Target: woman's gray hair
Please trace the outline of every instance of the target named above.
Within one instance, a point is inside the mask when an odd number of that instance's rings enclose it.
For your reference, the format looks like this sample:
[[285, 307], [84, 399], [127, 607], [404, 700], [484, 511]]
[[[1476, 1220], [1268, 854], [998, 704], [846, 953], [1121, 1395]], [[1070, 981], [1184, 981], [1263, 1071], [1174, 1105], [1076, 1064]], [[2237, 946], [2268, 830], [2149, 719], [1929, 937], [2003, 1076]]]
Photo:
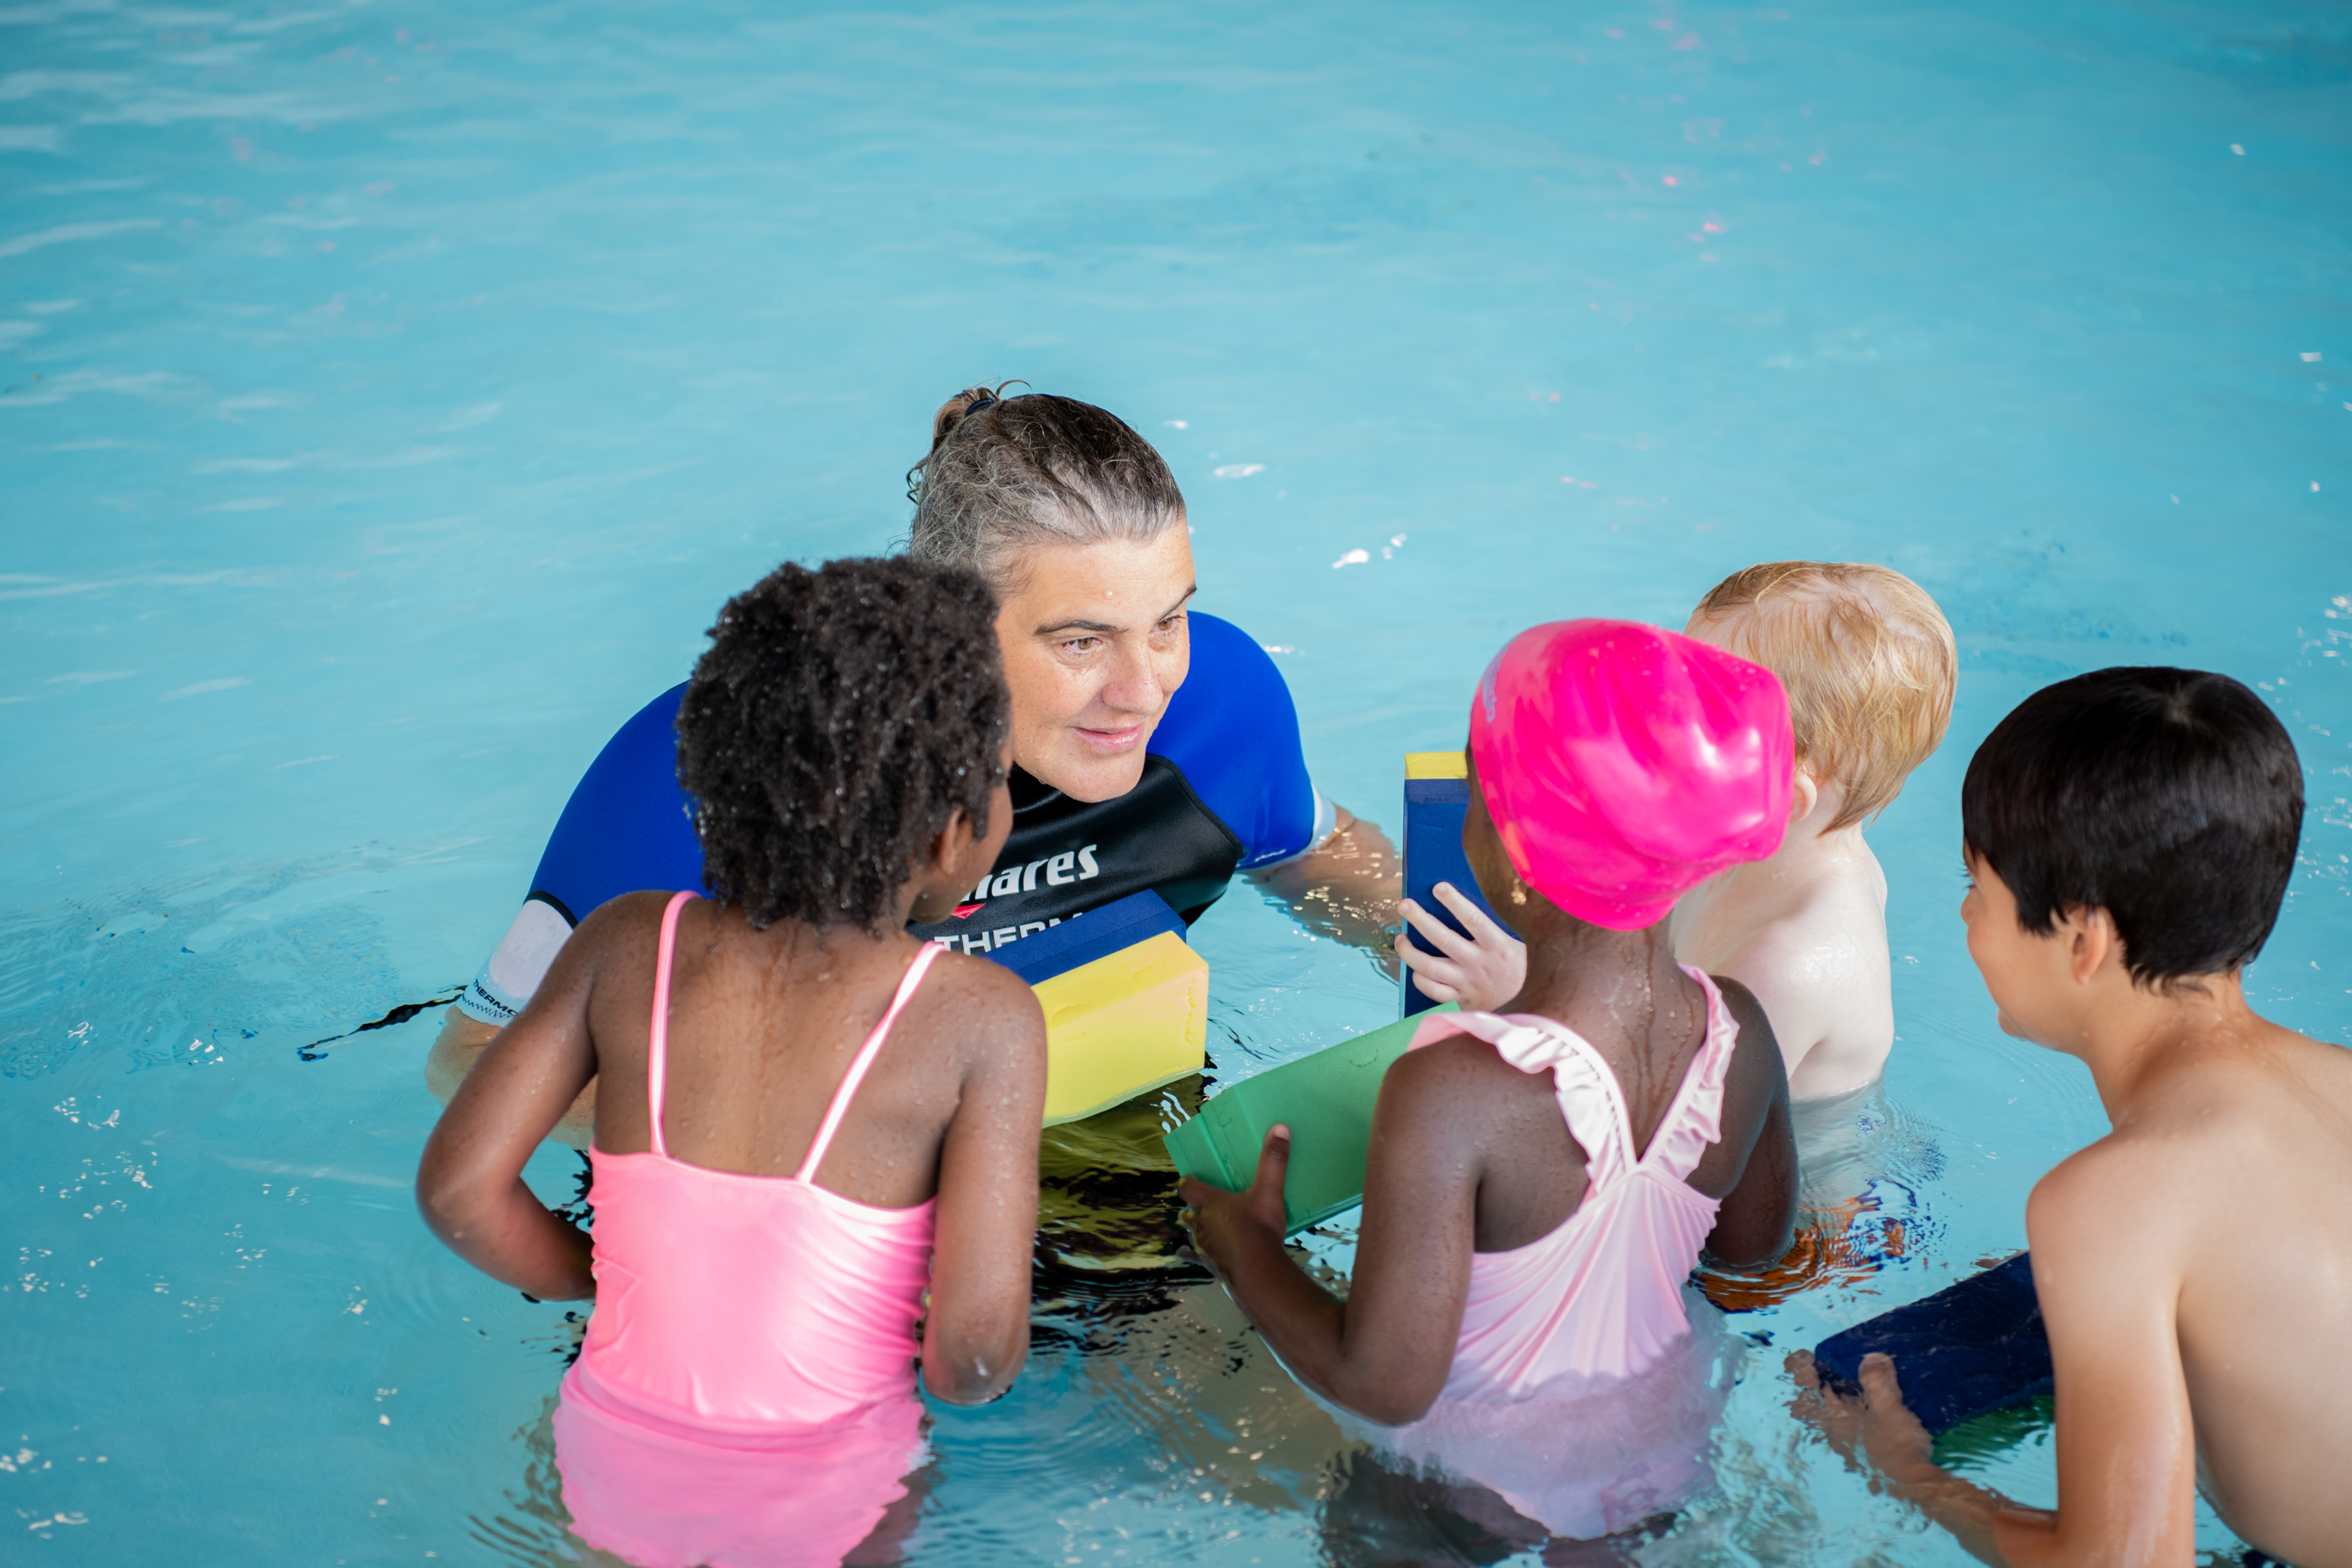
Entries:
[[1031, 394], [1002, 399], [991, 388], [976, 387], [959, 394], [938, 411], [930, 453], [908, 473], [908, 496], [916, 507], [907, 553], [914, 559], [976, 570], [1003, 594], [1016, 584], [1021, 554], [1037, 545], [1085, 545], [1113, 540], [1149, 544], [1184, 522], [1184, 501], [1171, 472], [1156, 450], [1124, 422], [1099, 407], [1055, 395]]

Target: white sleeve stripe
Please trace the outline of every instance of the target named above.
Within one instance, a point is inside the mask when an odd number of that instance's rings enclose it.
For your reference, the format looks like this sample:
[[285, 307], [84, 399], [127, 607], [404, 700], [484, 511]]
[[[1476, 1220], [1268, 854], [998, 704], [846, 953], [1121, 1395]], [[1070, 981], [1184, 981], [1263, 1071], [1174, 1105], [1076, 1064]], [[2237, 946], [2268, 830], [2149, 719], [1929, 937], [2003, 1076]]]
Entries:
[[1315, 801], [1315, 817], [1308, 842], [1305, 847], [1291, 855], [1274, 860], [1258, 863], [1245, 868], [1253, 872], [1269, 869], [1302, 859], [1318, 851], [1327, 845], [1337, 831], [1337, 805], [1310, 783]]
[[457, 1004], [461, 1011], [479, 1021], [501, 1027], [513, 1021], [535, 993], [572, 928], [562, 913], [544, 899], [527, 900], [505, 935]]

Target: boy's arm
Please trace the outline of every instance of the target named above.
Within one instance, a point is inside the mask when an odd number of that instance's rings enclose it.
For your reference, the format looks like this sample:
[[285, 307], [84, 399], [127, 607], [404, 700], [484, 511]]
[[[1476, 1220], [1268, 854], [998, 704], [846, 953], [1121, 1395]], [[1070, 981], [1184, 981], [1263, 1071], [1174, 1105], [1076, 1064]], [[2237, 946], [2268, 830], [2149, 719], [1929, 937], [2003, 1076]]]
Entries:
[[2199, 1198], [2191, 1169], [2179, 1159], [2111, 1137], [2071, 1157], [2035, 1186], [2026, 1215], [2037, 1297], [2048, 1330], [2054, 1370], [2059, 1510], [2050, 1529], [2002, 1522], [1998, 1543], [2013, 1563], [2186, 1567], [2194, 1562], [2195, 1441], [2175, 1318], [2186, 1261], [2180, 1216], [2193, 1211]]
[[1234, 1194], [1189, 1178], [1181, 1185], [1196, 1244], [1287, 1369], [1323, 1397], [1380, 1423], [1400, 1425], [1422, 1417], [1442, 1390], [1451, 1369], [1467, 1289], [1480, 1164], [1475, 1097], [1458, 1092], [1464, 1063], [1443, 1044], [1400, 1058], [1384, 1078], [1370, 1134], [1362, 1222], [1348, 1300], [1338, 1300], [1304, 1273], [1284, 1247], [1283, 1185], [1290, 1150], [1286, 1128], [1270, 1130], [1251, 1189]]
[[2036, 1186], [2027, 1215], [2036, 1291], [2049, 1334], [2056, 1379], [2057, 1511], [2024, 1510], [1934, 1465], [1929, 1436], [1901, 1403], [1895, 1368], [1883, 1356], [1867, 1357], [1862, 1372], [1867, 1410], [1859, 1413], [1858, 1439], [1892, 1495], [1911, 1500], [1983, 1561], [2022, 1568], [2189, 1568], [2194, 1562], [2195, 1444], [2174, 1320], [2184, 1256], [2176, 1216], [2194, 1203], [2185, 1169], [2110, 1139], [2071, 1157]]
[[1028, 1347], [1033, 1240], [1038, 1221], [1038, 1148], [1046, 1077], [1046, 1040], [1043, 1016], [1034, 993], [1010, 972], [982, 959], [940, 958], [937, 996], [967, 1044], [967, 1068], [961, 1098], [940, 1150], [932, 1276], [922, 1351], [923, 1382], [933, 1395], [953, 1405], [982, 1404], [1003, 1394], [1021, 1371]]
[[600, 910], [563, 946], [539, 991], [521, 1015], [488, 1045], [452, 1096], [425, 1146], [415, 1184], [418, 1205], [425, 1222], [446, 1245], [484, 1272], [541, 1300], [579, 1300], [593, 1294], [588, 1237], [548, 1210], [521, 1181], [521, 1168], [595, 1074], [595, 1058], [586, 1023], [596, 948], [609, 921]]

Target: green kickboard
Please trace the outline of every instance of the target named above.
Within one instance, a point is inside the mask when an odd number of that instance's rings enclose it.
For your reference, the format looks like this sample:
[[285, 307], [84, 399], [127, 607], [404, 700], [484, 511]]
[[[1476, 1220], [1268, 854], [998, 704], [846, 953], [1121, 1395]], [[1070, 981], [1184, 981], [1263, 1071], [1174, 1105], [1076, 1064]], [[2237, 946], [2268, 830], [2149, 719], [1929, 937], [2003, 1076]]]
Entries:
[[1234, 1084], [1205, 1102], [1199, 1113], [1164, 1134], [1164, 1143], [1179, 1172], [1229, 1191], [1243, 1191], [1252, 1183], [1265, 1134], [1276, 1124], [1287, 1124], [1291, 1131], [1291, 1157], [1285, 1185], [1287, 1236], [1360, 1205], [1364, 1188], [1370, 1129], [1381, 1083], [1388, 1067], [1406, 1050], [1425, 1012], [1349, 1039]]

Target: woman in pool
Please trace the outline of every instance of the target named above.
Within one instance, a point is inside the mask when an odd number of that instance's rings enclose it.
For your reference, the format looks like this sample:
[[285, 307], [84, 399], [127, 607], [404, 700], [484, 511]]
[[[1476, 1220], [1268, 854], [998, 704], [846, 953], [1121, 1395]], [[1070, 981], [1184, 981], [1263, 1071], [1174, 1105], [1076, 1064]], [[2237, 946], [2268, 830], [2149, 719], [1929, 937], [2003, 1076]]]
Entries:
[[[993, 659], [964, 657], [951, 635], [985, 638], [994, 601], [975, 574], [899, 560], [851, 560], [812, 572], [789, 564], [725, 606], [678, 712], [677, 772], [692, 789], [712, 897], [635, 891], [597, 908], [559, 955], [540, 994], [457, 1094], [427, 1144], [416, 1181], [420, 1208], [441, 1238], [486, 1273], [542, 1298], [598, 1300], [552, 1422], [565, 1498], [582, 1538], [646, 1568], [827, 1568], [868, 1538], [899, 1500], [922, 1448], [915, 1361], [932, 1396], [979, 1405], [1004, 1392], [1024, 1362], [1045, 1031], [1035, 996], [1010, 972], [911, 938], [908, 921], [951, 909], [1009, 832], [1010, 702]], [[534, 1199], [520, 1174], [536, 1147], [593, 1076], [605, 1079], [593, 1130], [593, 1246]], [[901, 700], [877, 705], [861, 695], [887, 678]]]
[[[1307, 922], [1342, 940], [1383, 952], [1399, 890], [1396, 856], [1381, 831], [1326, 800], [1309, 780], [1288, 689], [1263, 648], [1231, 623], [1189, 608], [1196, 585], [1183, 499], [1164, 460], [1137, 433], [1106, 410], [1055, 395], [997, 395], [977, 387], [952, 397], [935, 416], [930, 452], [911, 474], [911, 557], [978, 570], [998, 595], [996, 634], [1013, 700], [1013, 829], [999, 860], [955, 910], [911, 930], [963, 952], [986, 952], [1142, 889], [1157, 889], [1189, 923], [1244, 871], [1286, 897]], [[484, 1047], [527, 1003], [578, 917], [623, 890], [701, 887], [702, 864], [671, 760], [671, 739], [681, 686], [631, 718], [583, 778], [551, 837], [520, 914], [452, 1012], [427, 1065], [428, 1084], [446, 1100]], [[584, 1148], [593, 1122], [593, 1086], [553, 1136]]]
[[1764, 1012], [1741, 984], [1676, 963], [1666, 919], [1680, 894], [1730, 865], [1762, 858], [1780, 845], [1790, 799], [1792, 740], [1786, 700], [1770, 672], [1694, 640], [1625, 621], [1580, 620], [1531, 628], [1496, 657], [1471, 707], [1471, 800], [1462, 842], [1481, 890], [1528, 938], [1525, 984], [1507, 1013], [1432, 1014], [1382, 1081], [1371, 1131], [1359, 1248], [1348, 1299], [1336, 1300], [1300, 1268], [1283, 1246], [1287, 1130], [1271, 1131], [1252, 1188], [1239, 1194], [1185, 1181], [1198, 1245], [1284, 1364], [1380, 1450], [1480, 1483], [1555, 1538], [1597, 1538], [1672, 1508], [1699, 1481], [1719, 1392], [1717, 1335], [1694, 1329], [1708, 1310], [1685, 1284], [1703, 1248], [1734, 1268], [1772, 1264], [1790, 1245], [1797, 1182], [1786, 1073]]

